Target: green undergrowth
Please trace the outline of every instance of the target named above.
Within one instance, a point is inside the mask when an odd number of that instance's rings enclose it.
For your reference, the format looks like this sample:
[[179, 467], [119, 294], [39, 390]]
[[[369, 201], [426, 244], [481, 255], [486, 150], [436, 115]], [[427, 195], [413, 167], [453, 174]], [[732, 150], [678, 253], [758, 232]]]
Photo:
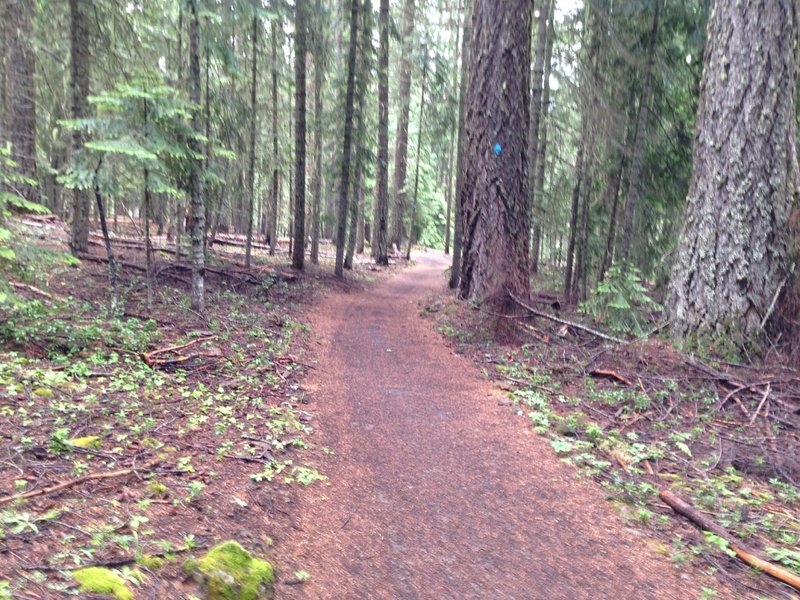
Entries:
[[[747, 545], [788, 569], [800, 575], [800, 518], [800, 492], [796, 486], [772, 471], [762, 450], [732, 442], [750, 432], [746, 423], [738, 425], [718, 413], [720, 399], [713, 385], [689, 384], [681, 378], [682, 372], [657, 373], [668, 364], [647, 368], [648, 386], [643, 385], [642, 357], [634, 367], [642, 376], [627, 383], [591, 376], [577, 358], [564, 359], [581, 351], [546, 339], [509, 349], [488, 342], [472, 343], [462, 329], [472, 325], [467, 309], [451, 303], [430, 312], [439, 328], [480, 364], [486, 377], [498, 382], [508, 395], [507, 404], [540, 435], [547, 439], [555, 455], [576, 469], [577, 476], [595, 481], [605, 490], [609, 501], [628, 522], [651, 531], [660, 540], [658, 549], [678, 564], [690, 562], [715, 573], [720, 560], [743, 574], [747, 571], [737, 560], [729, 559], [717, 540], [696, 539], [682, 520], [657, 499], [659, 490], [668, 488], [707, 514]], [[586, 352], [586, 362], [603, 355], [596, 349]], [[763, 577], [755, 583], [760, 587], [771, 585]], [[748, 406], [751, 414], [757, 407]]]
[[[0, 504], [0, 544], [25, 549], [0, 562], [0, 593], [39, 589], [39, 595], [75, 593], [78, 582], [86, 589], [126, 599], [125, 591], [158, 590], [162, 578], [175, 578], [180, 560], [200, 550], [235, 525], [257, 533], [268, 519], [261, 497], [290, 498], [293, 487], [324, 484], [326, 478], [314, 466], [311, 418], [300, 382], [307, 327], [296, 315], [290, 295], [299, 291], [274, 280], [250, 295], [220, 288], [210, 290], [203, 320], [189, 312], [184, 291], [161, 284], [152, 318], [106, 315], [102, 271], [98, 294], [91, 290], [74, 297], [59, 294], [59, 278], [66, 277], [63, 289], [77, 289], [71, 276], [88, 277], [84, 274], [58, 271], [50, 288], [53, 298], [19, 295], [0, 306], [0, 429], [7, 452], [0, 466], [0, 497], [21, 494], [55, 483], [94, 474], [133, 468], [134, 475], [74, 486], [57, 494]], [[63, 570], [120, 558], [129, 557], [132, 563], [107, 574], [93, 571], [73, 577]], [[130, 280], [122, 299], [126, 314], [144, 315], [140, 280]], [[162, 363], [148, 365], [145, 353], [195, 342], [184, 349], [155, 355]], [[122, 587], [110, 585], [117, 577], [123, 580]], [[155, 461], [159, 464], [146, 470], [141, 466]]]

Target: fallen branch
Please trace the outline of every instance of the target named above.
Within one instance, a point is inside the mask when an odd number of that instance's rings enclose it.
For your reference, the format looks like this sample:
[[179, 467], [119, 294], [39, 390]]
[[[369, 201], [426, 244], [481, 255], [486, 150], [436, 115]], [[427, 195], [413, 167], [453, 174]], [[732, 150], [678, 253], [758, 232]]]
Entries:
[[155, 459], [137, 468], [133, 467], [109, 472], [95, 473], [87, 475], [51, 486], [39, 489], [4, 497], [0, 497], [0, 505], [22, 499], [27, 499], [40, 496], [47, 495], [78, 485], [87, 481], [109, 479], [125, 476], [140, 470], [147, 470], [151, 469], [161, 462], [161, 459]]
[[[113, 568], [135, 563], [141, 557], [137, 556], [130, 556], [121, 558], [103, 561], [99, 561], [78, 565], [53, 566], [47, 565], [22, 565], [25, 570], [53, 571], [75, 571], [90, 567], [98, 567]], [[148, 557], [153, 557], [164, 558], [176, 554], [198, 550], [205, 550], [208, 545], [200, 545], [202, 546], [184, 547], [161, 551], [145, 555]]]
[[682, 515], [704, 530], [711, 532], [726, 540], [739, 558], [749, 565], [758, 569], [795, 588], [800, 590], [800, 577], [779, 566], [764, 560], [754, 555], [740, 546], [740, 542], [722, 527], [702, 514], [688, 503], [666, 489], [659, 492], [659, 497], [677, 513]]
[[540, 317], [548, 319], [557, 323], [578, 329], [591, 334], [599, 338], [619, 344], [625, 344], [625, 340], [613, 337], [578, 323], [556, 317], [547, 313], [535, 309], [513, 295], [510, 295], [511, 299], [524, 308], [533, 314]]
[[20, 283], [13, 281], [9, 281], [9, 284], [16, 289], [22, 289], [30, 291], [45, 298], [52, 300], [53, 299], [53, 295], [49, 293], [34, 286], [28, 284]]
[[175, 358], [163, 359], [158, 358], [160, 355], [168, 353], [176, 353], [193, 345], [217, 338], [213, 335], [192, 340], [186, 343], [172, 346], [166, 348], [158, 349], [143, 353], [140, 355], [142, 359], [148, 366], [153, 367], [182, 363], [187, 361], [195, 356], [187, 356], [179, 355]]
[[602, 377], [612, 379], [620, 382], [626, 385], [631, 386], [633, 385], [629, 380], [620, 375], [613, 371], [601, 369], [596, 369], [589, 372], [590, 375], [594, 377]]

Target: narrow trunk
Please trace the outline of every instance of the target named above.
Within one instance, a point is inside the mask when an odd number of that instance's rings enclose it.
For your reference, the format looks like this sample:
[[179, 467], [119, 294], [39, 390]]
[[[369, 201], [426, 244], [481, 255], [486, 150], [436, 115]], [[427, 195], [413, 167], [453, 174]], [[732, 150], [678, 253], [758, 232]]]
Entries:
[[613, 260], [619, 198], [619, 194], [624, 166], [624, 160], [622, 155], [618, 158], [616, 170], [612, 176], [612, 181], [609, 187], [608, 196], [611, 203], [611, 208], [609, 220], [609, 225], [601, 268], [599, 276], [599, 281], [603, 281], [606, 273], [610, 267]]
[[[324, 32], [319, 28], [316, 33], [317, 37], [315, 49], [314, 62], [314, 155], [315, 163], [314, 172], [311, 229], [311, 262], [317, 265], [319, 261], [319, 250], [322, 177], [322, 110], [323, 62], [323, 38]], [[316, 11], [319, 16], [321, 10], [321, 0], [316, 1]]]
[[305, 191], [306, 135], [306, 0], [296, 0], [295, 48], [295, 174], [294, 197], [294, 221], [293, 226], [294, 242], [292, 252], [292, 267], [301, 271], [304, 266], [305, 242]]
[[[205, 207], [203, 197], [203, 184], [201, 176], [202, 160], [192, 159], [189, 176], [191, 200], [192, 220], [192, 276], [191, 309], [202, 312], [204, 308], [204, 282], [205, 260], [204, 250], [205, 232]], [[201, 132], [201, 123], [196, 108], [200, 102], [199, 24], [198, 17], [197, 0], [189, 0], [189, 6], [191, 15], [190, 26], [190, 63], [189, 67], [190, 91], [190, 101], [195, 105], [192, 109], [192, 125], [196, 132]], [[200, 153], [199, 142], [194, 138], [189, 141], [192, 152], [196, 154]]]
[[388, 115], [389, 111], [388, 98], [389, 29], [389, 0], [380, 0], [380, 10], [379, 14], [380, 26], [380, 41], [378, 75], [378, 105], [379, 110], [378, 129], [377, 174], [377, 191], [375, 216], [373, 220], [374, 239], [373, 250], [375, 261], [380, 265], [388, 265], [388, 163], [389, 159], [388, 146]]
[[532, 3], [528, 0], [475, 0], [473, 18], [474, 34], [464, 128], [466, 138], [463, 188], [460, 193], [464, 227], [464, 257], [460, 291], [463, 298], [470, 299], [498, 312], [513, 310], [512, 296], [527, 298], [529, 291], [528, 264], [530, 212], [527, 185], [527, 135], [529, 124], [530, 54]]
[[406, 189], [408, 143], [408, 135], [410, 104], [411, 72], [411, 37], [413, 33], [416, 9], [414, 0], [405, 0], [403, 15], [403, 36], [401, 50], [398, 100], [400, 112], [398, 118], [395, 145], [395, 161], [393, 187], [393, 195], [394, 203], [392, 217], [392, 224], [389, 243], [400, 249], [403, 231], [403, 220], [407, 193]]
[[257, 122], [256, 111], [257, 65], [257, 55], [259, 28], [259, 20], [255, 15], [252, 21], [252, 55], [251, 90], [250, 143], [248, 178], [249, 202], [247, 220], [247, 231], [245, 253], [245, 267], [249, 269], [251, 261], [251, 251], [253, 232], [253, 217], [255, 201], [255, 161], [256, 139], [256, 126]]
[[[150, 233], [151, 201], [151, 195], [149, 183], [149, 170], [145, 167], [143, 175], [143, 226], [145, 242], [146, 266], [146, 300], [148, 312], [153, 310], [154, 288], [153, 282], [154, 278], [153, 252]], [[148, 136], [148, 103], [145, 99], [143, 102], [143, 134], [146, 139]]]
[[336, 252], [335, 275], [340, 278], [344, 277], [343, 269], [344, 265], [345, 241], [348, 201], [348, 191], [350, 176], [350, 167], [352, 144], [354, 89], [358, 27], [358, 16], [359, 4], [358, 0], [352, 0], [350, 23], [350, 33], [347, 82], [345, 105], [345, 118], [343, 140], [343, 155], [341, 171], [336, 244]]
[[574, 258], [577, 234], [580, 195], [583, 171], [584, 150], [586, 133], [586, 124], [584, 116], [580, 141], [576, 157], [575, 170], [575, 181], [572, 192], [569, 231], [569, 236], [566, 259], [566, 267], [564, 277], [564, 300], [567, 305], [574, 301], [573, 278], [573, 272]]
[[111, 296], [109, 311], [109, 316], [113, 317], [116, 316], [118, 304], [117, 291], [118, 270], [113, 250], [107, 225], [105, 208], [102, 196], [100, 190], [97, 176], [102, 163], [98, 163], [94, 175], [94, 180], [93, 185], [97, 211], [99, 216], [107, 256], [109, 273], [109, 284]]
[[[89, 31], [87, 11], [90, 7], [90, 0], [70, 0], [71, 37], [70, 42], [71, 75], [70, 86], [73, 119], [81, 119], [89, 116], [89, 111], [87, 98], [90, 93], [90, 76]], [[90, 199], [89, 194], [86, 190], [75, 189], [73, 193], [72, 222], [70, 243], [71, 251], [75, 254], [88, 251]], [[82, 152], [84, 141], [81, 131], [75, 130], [72, 135], [72, 151], [74, 159], [78, 159]]]
[[548, 4], [549, 13], [544, 65], [543, 84], [539, 120], [539, 135], [537, 145], [537, 156], [535, 162], [535, 178], [532, 193], [532, 211], [533, 229], [531, 255], [531, 273], [538, 274], [539, 270], [542, 241], [542, 221], [544, 214], [544, 192], [545, 166], [548, 132], [548, 113], [550, 101], [550, 78], [552, 63], [552, 54], [555, 35], [553, 19], [554, 5], [554, 0], [550, 0]]
[[466, 96], [468, 87], [470, 56], [470, 47], [472, 43], [472, 5], [474, 0], [465, 0], [466, 5], [461, 52], [462, 57], [460, 79], [456, 169], [455, 204], [453, 245], [453, 254], [449, 285], [452, 290], [460, 286], [464, 228], [462, 196], [464, 176], [464, 160], [466, 133], [464, 129], [466, 113]]
[[654, 60], [658, 34], [660, 6], [662, 2], [654, 2], [654, 13], [649, 42], [648, 58], [646, 65], [645, 80], [639, 104], [633, 153], [629, 181], [629, 185], [626, 204], [621, 255], [621, 262], [626, 266], [629, 260], [630, 249], [633, 232], [634, 215], [640, 192], [640, 180], [644, 156], [644, 143], [646, 132], [651, 91]]
[[[450, 139], [448, 145], [448, 154], [446, 180], [446, 217], [444, 251], [448, 255], [450, 250], [451, 228], [451, 219], [453, 199], [453, 166], [455, 150], [455, 142], [456, 130], [458, 123], [456, 118], [450, 127]], [[453, 93], [457, 93], [459, 86], [460, 73], [459, 68], [459, 60], [461, 27], [458, 21], [457, 16], [461, 13], [462, 1], [459, 0], [458, 8], [453, 18], [456, 29], [455, 48], [455, 59], [453, 65]]]
[[545, 5], [540, 7], [537, 23], [537, 41], [534, 60], [533, 77], [530, 108], [529, 153], [530, 158], [528, 171], [529, 181], [529, 189], [531, 196], [531, 205], [533, 208], [533, 197], [535, 193], [535, 186], [536, 168], [538, 157], [538, 146], [540, 138], [540, 122], [542, 107], [544, 65], [547, 46], [547, 26], [550, 9], [550, 3], [554, 0], [546, 0]]
[[427, 56], [423, 68], [421, 83], [418, 134], [414, 186], [412, 210], [408, 233], [408, 239], [406, 255], [406, 260], [410, 260], [412, 246], [414, 234], [414, 225], [416, 214], [416, 209], [418, 200], [419, 174], [424, 116], [425, 100], [425, 89], [427, 73]]
[[279, 161], [278, 138], [278, 84], [277, 61], [277, 21], [272, 19], [271, 26], [272, 82], [272, 121], [273, 161], [272, 186], [271, 202], [269, 220], [269, 253], [271, 257], [275, 255], [277, 244], [277, 226], [279, 183]]

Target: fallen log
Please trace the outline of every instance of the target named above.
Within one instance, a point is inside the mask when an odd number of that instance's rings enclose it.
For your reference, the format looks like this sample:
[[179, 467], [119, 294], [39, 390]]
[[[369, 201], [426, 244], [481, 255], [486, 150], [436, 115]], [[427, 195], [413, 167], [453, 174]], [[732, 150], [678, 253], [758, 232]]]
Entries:
[[51, 494], [78, 485], [87, 481], [108, 479], [120, 477], [128, 475], [140, 470], [147, 470], [151, 469], [160, 463], [161, 458], [152, 460], [137, 468], [133, 467], [109, 472], [95, 473], [87, 475], [51, 486], [39, 489], [4, 497], [0, 497], [0, 505], [18, 500], [31, 498]]
[[626, 344], [625, 340], [620, 339], [603, 333], [578, 323], [563, 319], [538, 310], [514, 296], [510, 295], [511, 299], [534, 315], [551, 320], [557, 323], [578, 329], [591, 334], [599, 338], [619, 344]]
[[701, 513], [687, 502], [683, 500], [668, 490], [660, 490], [659, 498], [672, 508], [676, 513], [681, 514], [703, 530], [713, 533], [726, 540], [739, 558], [749, 565], [758, 569], [795, 588], [800, 590], [800, 577], [779, 566], [762, 559], [743, 548], [738, 540], [724, 528]]

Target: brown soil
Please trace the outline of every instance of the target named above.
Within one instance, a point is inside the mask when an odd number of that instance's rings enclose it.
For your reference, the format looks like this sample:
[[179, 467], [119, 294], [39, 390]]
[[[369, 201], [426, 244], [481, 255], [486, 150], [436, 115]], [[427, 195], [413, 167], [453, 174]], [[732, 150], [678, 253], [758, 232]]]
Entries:
[[318, 429], [316, 443], [334, 450], [319, 467], [330, 479], [330, 487], [315, 486], [304, 493], [297, 529], [279, 544], [279, 563], [310, 572], [312, 578], [301, 585], [284, 577], [278, 591], [281, 598], [501, 599], [616, 598], [695, 598], [705, 582], [699, 574], [682, 572], [654, 551], [642, 534], [625, 526], [597, 487], [576, 480], [575, 471], [558, 460], [545, 440], [520, 427], [503, 406], [498, 390], [483, 378], [468, 358], [457, 356], [419, 313], [419, 300], [443, 289], [445, 260], [436, 254], [417, 255], [418, 266], [377, 284], [368, 293], [333, 291], [311, 319], [318, 336], [317, 363], [305, 385], [311, 396]]

